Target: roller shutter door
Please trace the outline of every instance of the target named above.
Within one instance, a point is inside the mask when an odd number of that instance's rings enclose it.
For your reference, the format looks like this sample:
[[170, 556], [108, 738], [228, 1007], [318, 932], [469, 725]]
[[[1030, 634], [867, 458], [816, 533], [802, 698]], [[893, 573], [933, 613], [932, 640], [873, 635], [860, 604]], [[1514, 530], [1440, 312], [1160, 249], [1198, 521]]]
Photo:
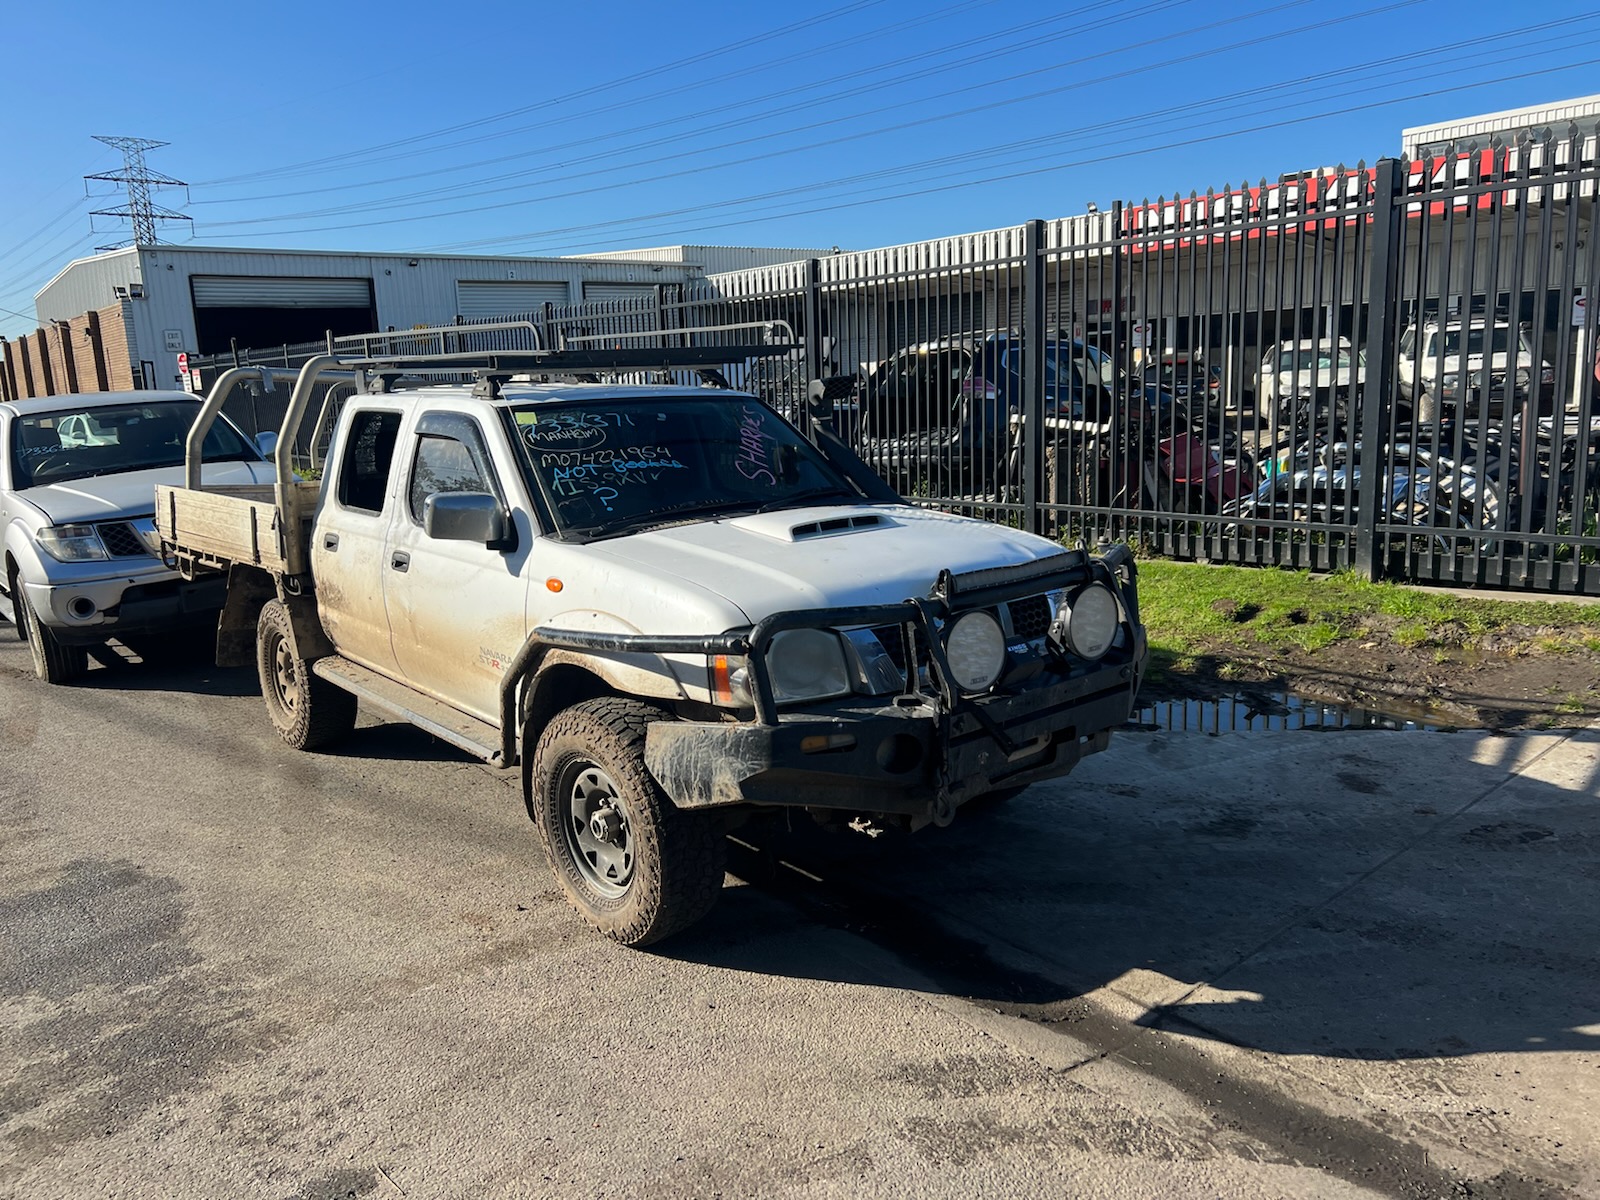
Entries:
[[656, 291], [655, 285], [649, 284], [614, 283], [585, 283], [583, 293], [585, 302], [610, 302], [621, 301], [642, 302], [654, 298]]
[[570, 302], [569, 286], [563, 282], [478, 281], [457, 280], [458, 303], [457, 312], [463, 319], [479, 319], [537, 312], [547, 303], [563, 307]]
[[245, 277], [196, 276], [191, 279], [195, 308], [262, 308], [369, 309], [372, 303], [371, 280], [366, 278]]

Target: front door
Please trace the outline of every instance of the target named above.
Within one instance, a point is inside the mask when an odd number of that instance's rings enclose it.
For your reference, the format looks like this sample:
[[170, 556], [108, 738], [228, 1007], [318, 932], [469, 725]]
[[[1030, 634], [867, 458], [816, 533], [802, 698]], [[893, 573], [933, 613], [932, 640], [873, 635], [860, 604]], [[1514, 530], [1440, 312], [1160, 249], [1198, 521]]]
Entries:
[[402, 458], [406, 473], [389, 532], [389, 551], [381, 570], [396, 659], [407, 681], [416, 689], [491, 723], [498, 724], [501, 686], [511, 662], [525, 641], [527, 583], [523, 569], [533, 541], [531, 526], [517, 528], [505, 547], [429, 537], [424, 527], [427, 498], [442, 492], [482, 492], [495, 496], [509, 516], [508, 494], [477, 421], [469, 416], [450, 412], [423, 413]]

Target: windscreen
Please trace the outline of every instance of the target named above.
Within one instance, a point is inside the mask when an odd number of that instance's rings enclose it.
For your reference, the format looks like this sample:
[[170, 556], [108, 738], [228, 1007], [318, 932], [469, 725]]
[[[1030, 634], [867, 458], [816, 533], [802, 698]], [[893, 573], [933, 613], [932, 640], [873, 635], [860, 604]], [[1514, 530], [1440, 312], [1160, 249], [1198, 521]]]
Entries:
[[[16, 489], [142, 469], [183, 465], [187, 434], [200, 410], [199, 404], [177, 400], [72, 408], [19, 416], [12, 422], [10, 451], [15, 485]], [[233, 428], [219, 419], [206, 434], [203, 450], [204, 461], [257, 460], [261, 457]]]
[[796, 431], [755, 400], [724, 396], [716, 398], [669, 397], [570, 403], [532, 403], [510, 410], [527, 472], [553, 513], [559, 532], [582, 537], [612, 536], [659, 525], [819, 503], [858, 501], [862, 496]]

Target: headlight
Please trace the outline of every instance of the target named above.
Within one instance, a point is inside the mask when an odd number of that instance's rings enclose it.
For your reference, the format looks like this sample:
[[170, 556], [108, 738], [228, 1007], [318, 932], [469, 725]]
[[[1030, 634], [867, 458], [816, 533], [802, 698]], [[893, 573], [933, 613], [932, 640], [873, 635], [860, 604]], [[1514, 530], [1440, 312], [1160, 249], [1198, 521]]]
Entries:
[[1120, 623], [1120, 615], [1116, 598], [1104, 584], [1095, 583], [1087, 585], [1071, 596], [1058, 612], [1054, 631], [1059, 641], [1074, 655], [1092, 661], [1101, 659], [1112, 648]]
[[109, 557], [94, 527], [87, 524], [70, 524], [43, 528], [35, 536], [40, 547], [57, 560], [63, 563], [102, 560]]
[[899, 691], [906, 686], [905, 673], [892, 657], [878, 636], [869, 628], [842, 631], [846, 649], [852, 661], [852, 672], [857, 690], [867, 695], [881, 695]]
[[774, 636], [767, 652], [767, 663], [776, 703], [830, 698], [848, 694], [851, 690], [844, 653], [837, 635], [832, 632], [818, 629], [796, 629], [780, 632]]
[[972, 611], [962, 615], [951, 624], [945, 640], [945, 652], [955, 681], [962, 691], [972, 693], [987, 690], [999, 677], [1005, 664], [1005, 646], [1003, 632], [994, 617], [983, 611]]

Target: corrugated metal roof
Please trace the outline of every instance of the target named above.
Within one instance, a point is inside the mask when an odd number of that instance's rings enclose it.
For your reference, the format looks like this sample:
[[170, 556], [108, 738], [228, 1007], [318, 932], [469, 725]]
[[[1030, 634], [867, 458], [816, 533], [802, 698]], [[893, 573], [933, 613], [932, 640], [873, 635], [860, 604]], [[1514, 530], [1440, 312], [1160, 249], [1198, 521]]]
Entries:
[[1586, 123], [1600, 120], [1600, 94], [1458, 118], [1442, 122], [1405, 128], [1402, 132], [1403, 153], [1416, 154], [1418, 147], [1455, 140], [1484, 139], [1498, 134], [1507, 135], [1533, 128], [1551, 127], [1559, 138], [1565, 133], [1564, 126], [1571, 122]]

